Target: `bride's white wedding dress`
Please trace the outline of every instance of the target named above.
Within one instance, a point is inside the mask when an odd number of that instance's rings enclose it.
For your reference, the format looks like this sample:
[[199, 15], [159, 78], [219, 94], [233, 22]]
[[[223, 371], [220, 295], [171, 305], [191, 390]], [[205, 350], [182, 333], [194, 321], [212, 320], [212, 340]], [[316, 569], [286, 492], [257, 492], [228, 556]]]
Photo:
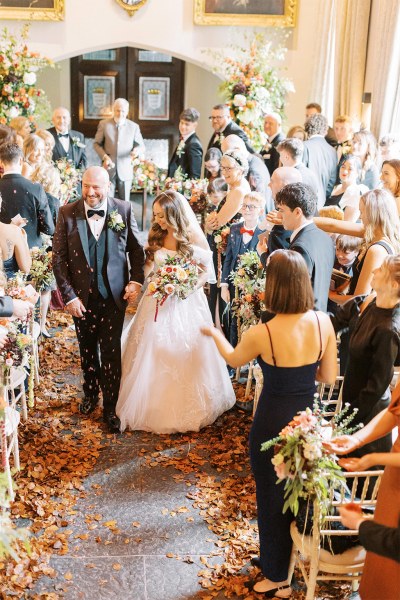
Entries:
[[[154, 298], [145, 294], [141, 300], [135, 317], [123, 335], [122, 348], [122, 374], [120, 392], [116, 412], [121, 421], [121, 430], [129, 429], [165, 433], [195, 431], [214, 422], [217, 417], [234, 405], [235, 396], [225, 362], [219, 354], [212, 338], [201, 335], [200, 326], [212, 325], [212, 319], [202, 287], [183, 300], [171, 295], [159, 309], [156, 321], [154, 321], [156, 302]], [[163, 248], [154, 254], [154, 271], [163, 264], [166, 258], [177, 253]], [[203, 264], [208, 264], [210, 252], [193, 245], [194, 259]]]

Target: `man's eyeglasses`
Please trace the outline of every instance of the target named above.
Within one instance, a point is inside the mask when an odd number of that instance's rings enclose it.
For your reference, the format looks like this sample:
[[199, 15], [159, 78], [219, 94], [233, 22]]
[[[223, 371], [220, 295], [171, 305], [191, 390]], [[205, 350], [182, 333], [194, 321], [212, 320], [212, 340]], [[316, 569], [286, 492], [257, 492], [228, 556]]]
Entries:
[[252, 212], [258, 208], [256, 205], [248, 204], [243, 204], [242, 207], [243, 210], [248, 210]]
[[210, 121], [214, 120], [218, 120], [219, 121], [224, 119], [226, 117], [222, 116], [210, 116], [208, 117]]

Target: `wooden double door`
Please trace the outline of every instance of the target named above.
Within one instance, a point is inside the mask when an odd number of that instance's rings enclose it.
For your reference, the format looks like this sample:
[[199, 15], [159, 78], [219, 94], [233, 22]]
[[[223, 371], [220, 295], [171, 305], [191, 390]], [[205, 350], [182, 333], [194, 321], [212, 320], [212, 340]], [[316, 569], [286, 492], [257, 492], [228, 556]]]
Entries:
[[127, 47], [88, 53], [71, 59], [71, 102], [72, 128], [82, 132], [88, 138], [94, 137], [100, 119], [111, 116], [111, 107], [116, 98], [126, 98], [130, 105], [129, 118], [139, 124], [146, 146], [146, 155], [164, 168], [179, 139], [178, 123], [179, 115], [183, 108], [184, 94], [184, 62], [162, 53]]

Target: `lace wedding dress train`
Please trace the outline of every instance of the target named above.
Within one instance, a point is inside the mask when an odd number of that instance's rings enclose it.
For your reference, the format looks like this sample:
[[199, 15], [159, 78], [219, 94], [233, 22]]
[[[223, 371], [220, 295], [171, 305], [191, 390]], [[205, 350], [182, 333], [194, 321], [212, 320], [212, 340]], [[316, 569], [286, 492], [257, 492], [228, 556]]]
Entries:
[[[123, 335], [122, 356], [122, 375], [120, 392], [116, 410], [121, 422], [121, 429], [141, 430], [162, 433], [196, 431], [214, 422], [217, 417], [234, 405], [235, 396], [225, 363], [218, 353], [213, 339], [202, 335], [200, 331], [201, 326], [213, 324], [203, 288], [197, 290], [184, 300], [171, 296], [160, 308], [155, 322], [156, 300], [145, 294], [140, 303], [135, 317]], [[167, 257], [177, 253], [162, 248], [155, 253], [155, 269], [162, 265]], [[202, 262], [206, 259], [204, 250], [194, 246], [194, 258]]]

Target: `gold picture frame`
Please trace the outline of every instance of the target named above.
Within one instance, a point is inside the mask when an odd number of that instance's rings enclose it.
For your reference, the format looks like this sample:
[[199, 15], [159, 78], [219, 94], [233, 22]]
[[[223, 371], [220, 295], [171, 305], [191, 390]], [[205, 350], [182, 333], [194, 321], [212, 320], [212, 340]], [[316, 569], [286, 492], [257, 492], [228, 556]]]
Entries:
[[[260, 0], [194, 0], [194, 23], [198, 25], [239, 26], [282, 27], [295, 27], [296, 23], [298, 0], [264, 0], [265, 4], [265, 12], [260, 14], [259, 9]], [[277, 15], [277, 10], [273, 7], [282, 3], [282, 9]], [[257, 7], [252, 13], [252, 4]], [[216, 7], [221, 2], [223, 8]], [[211, 7], [215, 5], [215, 10]]]
[[28, 21], [32, 20], [47, 21], [59, 21], [64, 20], [65, 0], [0, 0], [0, 19], [17, 20], [24, 20]]
[[118, 4], [127, 11], [130, 16], [132, 17], [147, 1], [148, 0], [116, 0], [117, 4]]

